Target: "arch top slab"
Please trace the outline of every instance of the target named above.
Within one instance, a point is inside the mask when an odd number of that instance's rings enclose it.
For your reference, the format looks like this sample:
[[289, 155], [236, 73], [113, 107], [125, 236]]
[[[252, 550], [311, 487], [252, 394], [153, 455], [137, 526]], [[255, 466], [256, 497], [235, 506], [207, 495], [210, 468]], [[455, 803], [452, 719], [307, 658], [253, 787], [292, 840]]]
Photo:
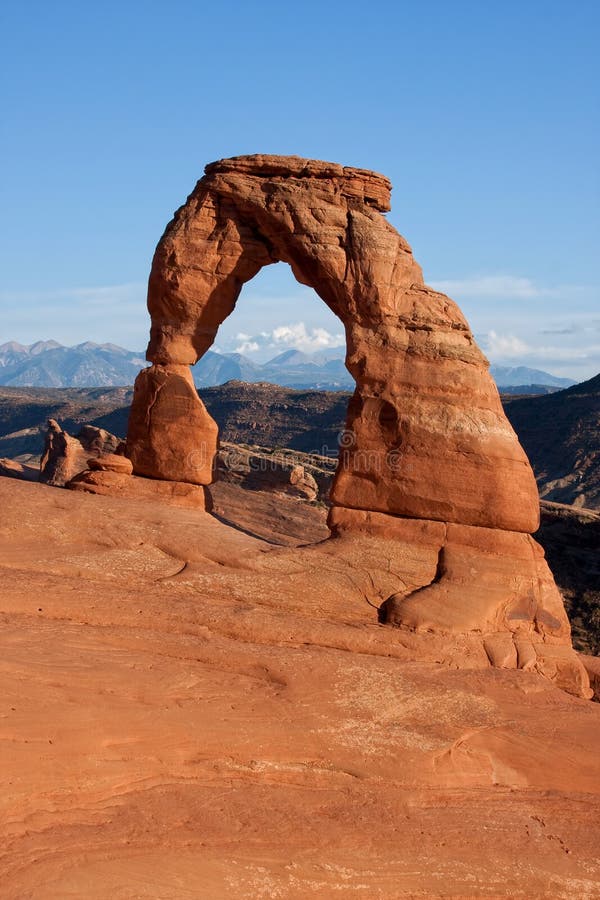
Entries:
[[386, 176], [369, 170], [294, 156], [280, 156], [257, 154], [223, 159], [206, 165], [204, 173], [208, 176], [233, 172], [237, 174], [242, 173], [264, 179], [283, 178], [310, 179], [316, 181], [320, 179], [338, 183], [341, 194], [349, 199], [355, 199], [381, 212], [388, 212], [391, 208], [391, 182]]

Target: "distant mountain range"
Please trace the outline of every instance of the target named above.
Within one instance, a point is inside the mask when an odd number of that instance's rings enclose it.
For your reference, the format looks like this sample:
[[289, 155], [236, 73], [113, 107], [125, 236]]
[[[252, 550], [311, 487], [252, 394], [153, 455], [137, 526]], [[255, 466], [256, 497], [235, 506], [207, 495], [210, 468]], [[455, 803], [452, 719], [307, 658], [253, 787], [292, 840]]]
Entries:
[[525, 386], [543, 386], [562, 389], [572, 386], [577, 383], [572, 379], [554, 376], [544, 371], [521, 366], [515, 367], [507, 367], [491, 364], [490, 371], [499, 388], [515, 388]]
[[[131, 351], [110, 343], [100, 344], [85, 342], [69, 348], [51, 340], [37, 342], [29, 346], [11, 342], [0, 345], [0, 385], [19, 387], [95, 387], [132, 385], [141, 367], [147, 365], [144, 353]], [[211, 387], [233, 380], [255, 383], [266, 382], [299, 389], [338, 390], [354, 389], [354, 381], [344, 365], [343, 348], [335, 348], [309, 355], [296, 349], [286, 350], [267, 362], [260, 364], [239, 353], [223, 353], [208, 351], [192, 370], [197, 387]], [[572, 379], [559, 378], [542, 371], [521, 366], [513, 367], [491, 366], [491, 373], [500, 389], [509, 393], [547, 393], [576, 384]]]
[[143, 353], [131, 352], [113, 344], [98, 344], [88, 341], [72, 347], [64, 346], [55, 341], [38, 341], [28, 347], [15, 342], [10, 342], [0, 345], [0, 384], [9, 386], [64, 387], [120, 386], [132, 384], [140, 368], [147, 365]]

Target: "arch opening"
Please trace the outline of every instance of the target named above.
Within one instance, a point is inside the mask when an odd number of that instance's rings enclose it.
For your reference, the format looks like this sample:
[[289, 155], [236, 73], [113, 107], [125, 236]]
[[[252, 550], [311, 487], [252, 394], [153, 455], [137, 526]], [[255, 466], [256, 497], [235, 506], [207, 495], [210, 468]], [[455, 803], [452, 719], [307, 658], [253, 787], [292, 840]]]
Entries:
[[[227, 412], [220, 416], [215, 408], [213, 414], [219, 425], [220, 450], [215, 480], [227, 481], [256, 490], [275, 490], [310, 500], [328, 500], [330, 483], [336, 466], [344, 459], [340, 438], [347, 417], [348, 395], [355, 391], [357, 384], [345, 365], [346, 341], [343, 324], [313, 289], [296, 281], [290, 266], [282, 262], [261, 268], [254, 278], [243, 285], [232, 309], [217, 328], [213, 344], [191, 369], [198, 388], [221, 385], [230, 380], [249, 383], [221, 388], [219, 393], [227, 407], [237, 408], [242, 397], [257, 412], [249, 422], [242, 412], [230, 436]], [[311, 406], [315, 391], [324, 392], [315, 412]], [[219, 496], [232, 496], [229, 489], [213, 494], [217, 505]], [[203, 399], [212, 408], [210, 393]]]
[[[247, 356], [250, 362], [262, 368], [278, 355], [286, 351], [295, 351], [311, 359], [316, 364], [329, 358], [345, 360], [346, 338], [343, 321], [326, 305], [315, 289], [296, 280], [289, 264], [277, 262], [261, 268], [253, 278], [242, 285], [231, 309], [221, 316], [211, 347], [213, 351], [222, 354], [238, 353]], [[348, 389], [354, 386], [354, 380], [348, 370], [341, 384], [339, 378], [330, 378], [331, 389]], [[283, 380], [275, 383], [291, 387], [311, 387], [314, 380], [306, 372], [306, 380], [298, 384]], [[339, 375], [339, 366], [333, 370]]]

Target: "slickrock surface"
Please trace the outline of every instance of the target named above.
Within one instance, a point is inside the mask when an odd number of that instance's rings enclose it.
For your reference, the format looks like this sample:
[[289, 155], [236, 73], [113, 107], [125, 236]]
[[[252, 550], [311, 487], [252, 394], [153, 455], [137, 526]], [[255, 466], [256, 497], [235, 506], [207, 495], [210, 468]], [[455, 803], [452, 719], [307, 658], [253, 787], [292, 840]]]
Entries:
[[326, 540], [331, 535], [326, 525], [327, 509], [324, 504], [300, 502], [278, 492], [268, 491], [254, 491], [250, 492], [231, 482], [219, 481], [207, 488], [212, 506], [212, 514], [222, 522], [269, 543], [292, 547]]
[[[435, 650], [435, 636], [420, 647], [414, 634], [378, 625], [369, 571], [383, 570], [390, 586], [398, 582], [384, 542], [372, 543], [367, 571], [360, 544], [340, 537], [309, 548], [277, 547], [250, 536], [252, 509], [245, 506], [246, 525], [230, 528], [203, 512], [173, 508], [157, 502], [87, 495], [0, 478], [1, 600], [0, 883], [6, 900], [185, 898], [405, 898], [409, 897], [564, 898], [600, 896], [600, 706], [565, 693], [535, 672], [491, 667], [461, 636]], [[470, 668], [455, 668], [452, 652], [468, 657]], [[257, 492], [251, 495], [257, 507], [274, 496]], [[282, 508], [310, 508], [281, 497]], [[244, 493], [230, 483], [217, 489]]]

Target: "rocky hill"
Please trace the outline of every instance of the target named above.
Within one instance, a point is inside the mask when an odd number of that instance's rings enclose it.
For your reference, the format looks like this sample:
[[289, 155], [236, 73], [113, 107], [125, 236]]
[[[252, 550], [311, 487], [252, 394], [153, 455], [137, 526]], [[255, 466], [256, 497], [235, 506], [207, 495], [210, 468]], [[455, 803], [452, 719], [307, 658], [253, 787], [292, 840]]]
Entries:
[[542, 499], [592, 508], [600, 508], [600, 374], [592, 379], [551, 395], [532, 398], [505, 399], [506, 413], [532, 463]]
[[600, 656], [600, 513], [592, 511], [550, 502], [541, 501], [541, 525], [534, 537], [544, 548], [548, 562], [563, 596], [571, 624], [574, 647], [581, 652]]
[[337, 456], [339, 448], [338, 437], [345, 424], [347, 407], [350, 394], [339, 392], [313, 391], [298, 391], [266, 383], [252, 384], [232, 382], [222, 386], [200, 390], [200, 395], [209, 411], [218, 424], [224, 438], [232, 442], [286, 448], [328, 456]]
[[[340, 392], [300, 391], [263, 383], [230, 382], [221, 386], [200, 390], [200, 395], [219, 426], [222, 439], [236, 443], [259, 445], [274, 448], [287, 448], [326, 455], [338, 455], [338, 435], [344, 426], [349, 394]], [[0, 387], [0, 458], [40, 453], [48, 417], [57, 419], [67, 431], [74, 431], [83, 423], [95, 424], [123, 438], [126, 433], [132, 390], [127, 388], [66, 389], [62, 390]]]
[[0, 387], [0, 457], [12, 458], [24, 455], [37, 455], [41, 453], [48, 418], [57, 419], [67, 431], [74, 432], [83, 424], [93, 423], [122, 437], [126, 432], [128, 411], [133, 392], [131, 388], [81, 388], [57, 389]]

